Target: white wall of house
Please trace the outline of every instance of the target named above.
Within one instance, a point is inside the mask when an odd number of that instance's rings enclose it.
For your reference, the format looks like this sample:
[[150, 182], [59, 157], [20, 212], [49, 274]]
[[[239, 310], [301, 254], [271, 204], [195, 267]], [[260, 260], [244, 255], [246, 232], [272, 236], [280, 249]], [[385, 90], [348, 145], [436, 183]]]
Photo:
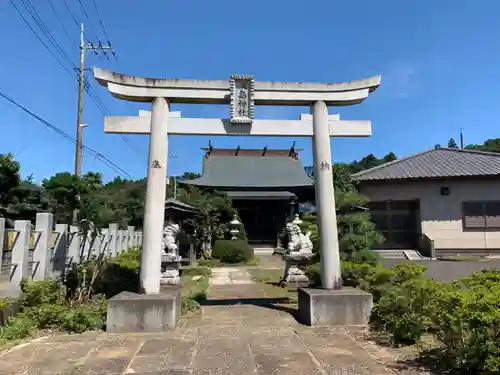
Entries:
[[[440, 250], [453, 249], [460, 250], [485, 249], [487, 254], [489, 249], [494, 250], [500, 249], [500, 231], [464, 231], [462, 221], [462, 202], [467, 201], [500, 201], [500, 181], [458, 181], [410, 181], [402, 183], [393, 184], [386, 182], [379, 184], [372, 184], [365, 182], [361, 188], [361, 192], [369, 197], [371, 201], [402, 200], [409, 200], [416, 199], [420, 200], [421, 231], [434, 240], [436, 249]], [[447, 187], [451, 190], [448, 196], [441, 196], [441, 187]]]

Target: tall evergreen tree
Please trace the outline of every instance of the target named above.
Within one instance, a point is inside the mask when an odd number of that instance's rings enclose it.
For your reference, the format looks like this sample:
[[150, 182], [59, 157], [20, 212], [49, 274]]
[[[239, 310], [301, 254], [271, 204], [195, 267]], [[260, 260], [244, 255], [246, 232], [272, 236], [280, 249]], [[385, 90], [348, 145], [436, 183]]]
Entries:
[[457, 149], [458, 147], [458, 146], [455, 140], [453, 139], [455, 138], [450, 138], [450, 140], [448, 142], [448, 148], [453, 148]]

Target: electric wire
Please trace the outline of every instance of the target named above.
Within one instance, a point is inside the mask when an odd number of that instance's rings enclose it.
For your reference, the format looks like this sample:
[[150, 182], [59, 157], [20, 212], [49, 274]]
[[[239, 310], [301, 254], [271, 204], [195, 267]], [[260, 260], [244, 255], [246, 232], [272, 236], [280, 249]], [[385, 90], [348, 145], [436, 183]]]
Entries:
[[[28, 11], [30, 15], [35, 21], [42, 32], [51, 43], [60, 53], [64, 58], [65, 56], [67, 62], [72, 65], [74, 69], [78, 69], [75, 64], [73, 64], [67, 55], [52, 35], [41, 18], [38, 13], [29, 0], [21, 0], [21, 1]], [[59, 59], [47, 45], [33, 28], [13, 1], [14, 0], [9, 0], [13, 6], [33, 33], [42, 44], [56, 60], [65, 71], [72, 76], [74, 75]], [[105, 116], [110, 114], [110, 112], [89, 83], [85, 80], [84, 85], [85, 91], [99, 110]], [[132, 142], [121, 133], [120, 137], [134, 152], [143, 157], [145, 156], [143, 152], [136, 148]], [[64, 1], [74, 21], [78, 25], [77, 21], [68, 5], [66, 0]], [[51, 0], [48, 0], [52, 7], [55, 14], [57, 15], [52, 3]], [[85, 11], [82, 3], [81, 5], [83, 10]], [[88, 17], [87, 13], [85, 12], [86, 17]], [[60, 25], [64, 28], [63, 24]]]
[[110, 39], [103, 22], [101, 17], [100, 14], [98, 7], [95, 0], [92, 0], [93, 2], [94, 7], [98, 18], [102, 29], [105, 36], [109, 44], [110, 40]]
[[39, 35], [33, 28], [26, 18], [20, 10], [15, 4], [13, 0], [8, 0], [32, 32], [42, 44], [45, 48], [52, 56], [65, 71], [72, 76], [75, 74], [71, 72], [59, 59], [54, 53], [47, 45]]
[[[79, 3], [83, 13], [89, 24], [92, 25], [92, 23], [84, 6], [81, 0], [78, 0]], [[94, 34], [95, 38], [99, 43], [100, 41], [100, 40], [96, 34]]]
[[[28, 109], [24, 106], [13, 99], [4, 93], [0, 91], [0, 96], [26, 113], [33, 117], [41, 123], [48, 128], [52, 130], [61, 136], [76, 145], [76, 140], [62, 130], [58, 127], [47, 121]], [[83, 144], [82, 147], [95, 157], [97, 159], [116, 172], [131, 178], [132, 176], [127, 172], [101, 153], [90, 147]]]
[[33, 6], [30, 0], [19, 0], [22, 2], [26, 9], [44, 35], [50, 43], [69, 64], [76, 68], [76, 66], [71, 60], [64, 50], [57, 41], [47, 27], [45, 23], [41, 18], [37, 11]]
[[66, 36], [72, 45], [77, 49], [79, 48], [73, 41], [67, 29], [61, 19], [54, 5], [53, 4], [52, 0], [47, 0], [54, 14], [62, 28]]

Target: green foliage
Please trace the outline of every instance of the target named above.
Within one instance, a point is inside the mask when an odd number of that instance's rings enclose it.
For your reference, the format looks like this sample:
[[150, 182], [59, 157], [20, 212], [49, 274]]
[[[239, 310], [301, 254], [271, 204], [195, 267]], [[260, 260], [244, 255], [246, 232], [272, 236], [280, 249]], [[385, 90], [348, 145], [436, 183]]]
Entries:
[[13, 154], [9, 153], [7, 154], [0, 154], [0, 208], [4, 208], [7, 202], [8, 192], [12, 189], [16, 187], [20, 184], [20, 167], [19, 163], [15, 160]]
[[388, 332], [394, 344], [410, 345], [419, 342], [424, 334], [431, 328], [431, 318], [436, 309], [439, 305], [444, 291], [441, 283], [432, 280], [428, 278], [415, 276], [415, 279], [408, 280], [403, 282], [394, 281], [391, 285], [387, 285], [374, 307], [372, 313], [371, 319], [373, 326], [381, 330]]
[[490, 139], [486, 140], [483, 144], [473, 144], [465, 146], [465, 149], [476, 150], [481, 151], [492, 152], [496, 152], [496, 153], [500, 152], [500, 138], [496, 138], [494, 139]]
[[253, 251], [246, 241], [240, 240], [217, 240], [214, 245], [212, 254], [213, 258], [218, 259], [223, 263], [241, 263], [250, 261], [253, 257]]
[[200, 267], [186, 267], [182, 269], [181, 270], [181, 275], [184, 276], [211, 276], [212, 272], [210, 267], [203, 266], [198, 266]]
[[4, 309], [10, 306], [10, 302], [8, 298], [4, 298], [0, 299], [0, 310], [3, 309]]
[[191, 298], [186, 297], [182, 297], [181, 300], [181, 314], [184, 315], [195, 313], [200, 311], [201, 307], [200, 303], [195, 300]]
[[444, 345], [443, 361], [448, 368], [460, 370], [465, 373], [478, 374], [499, 374], [500, 368], [500, 270], [484, 270], [459, 280], [453, 284], [453, 289], [442, 297], [440, 303], [433, 316], [433, 323], [436, 328], [436, 337]]
[[82, 333], [89, 330], [93, 330], [102, 329], [105, 324], [105, 317], [99, 306], [84, 304], [82, 304], [65, 311], [65, 313], [60, 315], [58, 319], [58, 328], [66, 332], [73, 333]]
[[458, 149], [458, 146], [455, 140], [453, 139], [455, 138], [450, 138], [450, 141], [449, 139], [447, 147], [449, 148], [453, 148]]
[[18, 301], [19, 304], [24, 308], [49, 304], [56, 304], [60, 302], [62, 298], [62, 286], [59, 280], [53, 279], [47, 279], [49, 280], [35, 281], [22, 280], [21, 287], [22, 293]]
[[31, 336], [35, 332], [37, 328], [35, 323], [25, 316], [13, 316], [8, 319], [6, 324], [0, 328], [0, 340], [7, 341], [20, 339], [25, 338]]

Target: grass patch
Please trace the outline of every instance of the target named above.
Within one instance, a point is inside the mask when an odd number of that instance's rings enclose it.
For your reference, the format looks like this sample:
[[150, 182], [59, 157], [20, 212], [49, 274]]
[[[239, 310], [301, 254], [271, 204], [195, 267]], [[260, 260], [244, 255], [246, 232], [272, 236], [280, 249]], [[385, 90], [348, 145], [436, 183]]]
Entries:
[[212, 273], [210, 267], [204, 266], [194, 266], [192, 267], [183, 267], [180, 272], [181, 272], [181, 276], [211, 276]]
[[291, 305], [297, 302], [297, 292], [281, 286], [280, 282], [283, 276], [283, 270], [275, 269], [263, 269], [256, 268], [248, 270], [253, 279], [263, 290], [267, 298], [288, 298]]
[[209, 285], [209, 276], [203, 276], [195, 281], [191, 275], [188, 276], [184, 275], [181, 278], [182, 291], [181, 304], [181, 311], [183, 315], [191, 314], [196, 313], [201, 311], [201, 303], [206, 300], [207, 296], [207, 292]]
[[198, 262], [199, 266], [212, 268], [217, 267], [233, 267], [252, 266], [256, 266], [260, 265], [260, 259], [258, 256], [254, 256], [253, 258], [248, 261], [244, 262], [236, 263], [226, 263], [222, 262], [218, 259], [199, 260]]

